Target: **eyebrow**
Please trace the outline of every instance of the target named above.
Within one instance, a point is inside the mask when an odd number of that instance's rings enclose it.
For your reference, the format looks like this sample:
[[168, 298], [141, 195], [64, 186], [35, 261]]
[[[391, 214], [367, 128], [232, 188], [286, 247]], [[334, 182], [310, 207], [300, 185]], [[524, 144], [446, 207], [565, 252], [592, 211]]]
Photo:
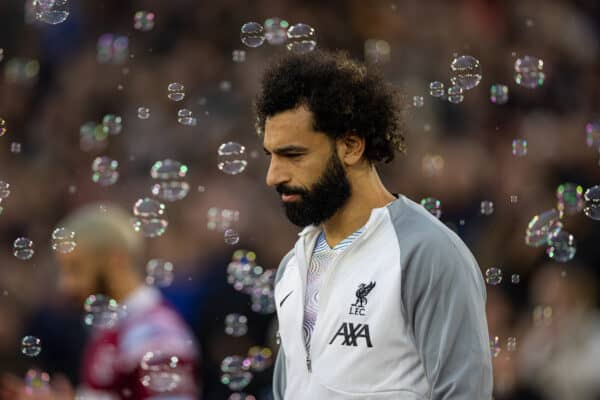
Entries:
[[[274, 149], [273, 152], [274, 153], [278, 155], [285, 155], [291, 153], [295, 153], [304, 152], [308, 151], [308, 148], [302, 146], [292, 145], [287, 145], [289, 146], [285, 146]], [[269, 154], [272, 153], [268, 150], [263, 146], [265, 153]]]

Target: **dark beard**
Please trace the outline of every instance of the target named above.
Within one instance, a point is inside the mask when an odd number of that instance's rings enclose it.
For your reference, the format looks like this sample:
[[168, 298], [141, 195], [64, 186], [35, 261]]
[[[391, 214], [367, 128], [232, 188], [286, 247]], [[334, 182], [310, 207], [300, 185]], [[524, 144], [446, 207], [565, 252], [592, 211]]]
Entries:
[[332, 217], [338, 210], [344, 206], [351, 195], [351, 186], [340, 159], [333, 150], [332, 154], [322, 175], [310, 190], [290, 188], [281, 185], [276, 188], [280, 194], [300, 194], [301, 200], [283, 203], [287, 217], [294, 224], [300, 227], [304, 227], [312, 224], [318, 225]]

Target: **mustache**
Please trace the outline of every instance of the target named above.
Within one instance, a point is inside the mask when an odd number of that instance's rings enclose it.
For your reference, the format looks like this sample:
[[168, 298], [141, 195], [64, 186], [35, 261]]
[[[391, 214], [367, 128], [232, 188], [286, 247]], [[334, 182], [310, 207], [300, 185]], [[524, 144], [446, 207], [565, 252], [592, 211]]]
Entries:
[[276, 187], [276, 191], [281, 195], [296, 195], [294, 194], [305, 196], [308, 192], [308, 191], [304, 189], [300, 188], [291, 188], [284, 185], [277, 185]]

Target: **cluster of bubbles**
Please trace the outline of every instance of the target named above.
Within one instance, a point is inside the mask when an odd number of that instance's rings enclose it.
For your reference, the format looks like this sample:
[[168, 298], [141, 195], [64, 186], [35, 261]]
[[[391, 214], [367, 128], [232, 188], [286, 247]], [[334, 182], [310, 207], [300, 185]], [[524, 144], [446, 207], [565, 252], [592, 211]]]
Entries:
[[129, 40], [127, 36], [118, 35], [110, 33], [105, 33], [100, 36], [97, 41], [96, 52], [96, 58], [99, 63], [104, 64], [122, 64], [126, 62], [129, 57]]
[[512, 142], [512, 154], [517, 157], [523, 157], [527, 155], [528, 144], [526, 139], [514, 139]]
[[[232, 390], [236, 391], [245, 388], [251, 381], [253, 377], [253, 373], [262, 372], [271, 366], [273, 362], [273, 353], [271, 349], [264, 347], [254, 346], [249, 349], [246, 357], [235, 355], [228, 356], [224, 358], [221, 364], [221, 382]], [[242, 393], [237, 393], [238, 398], [243, 398]]]
[[158, 237], [163, 235], [167, 228], [168, 222], [165, 218], [165, 205], [157, 200], [149, 198], [140, 198], [135, 203], [133, 207], [134, 220], [133, 225], [135, 231], [140, 232], [146, 237]]
[[421, 200], [420, 204], [429, 212], [434, 216], [439, 219], [441, 217], [442, 213], [441, 205], [441, 201], [435, 198], [431, 197], [426, 197]]
[[[500, 338], [498, 336], [490, 337], [490, 347], [491, 353], [494, 358], [500, 354], [502, 350], [500, 342]], [[509, 352], [515, 352], [517, 345], [517, 337], [507, 337], [506, 350]]]
[[189, 192], [190, 186], [185, 180], [188, 171], [188, 167], [178, 161], [170, 159], [156, 161], [151, 168], [150, 173], [151, 177], [157, 182], [153, 184], [151, 190], [152, 194], [162, 200], [172, 202], [185, 198]]
[[110, 158], [106, 156], [101, 156], [95, 158], [92, 163], [92, 181], [102, 186], [108, 186], [112, 185], [116, 183], [119, 177], [118, 167], [119, 165], [118, 161]]
[[57, 252], [62, 254], [66, 254], [71, 252], [75, 249], [77, 245], [75, 239], [75, 232], [72, 231], [64, 227], [58, 227], [52, 232], [51, 241], [51, 246], [53, 250]]
[[270, 18], [265, 21], [264, 26], [257, 22], [247, 22], [242, 26], [240, 36], [242, 43], [248, 47], [255, 48], [262, 46], [266, 39], [269, 44], [276, 45], [281, 45], [285, 43], [288, 50], [297, 53], [308, 53], [316, 48], [316, 37], [314, 28], [304, 23], [300, 23], [290, 26], [287, 21], [276, 18]]
[[21, 260], [28, 260], [32, 258], [35, 252], [33, 246], [35, 245], [31, 239], [24, 237], [19, 237], [14, 241], [13, 246], [13, 255], [17, 258]]
[[49, 389], [50, 381], [50, 377], [48, 373], [35, 369], [31, 369], [26, 372], [24, 381], [27, 394], [31, 395], [35, 393], [43, 392], [47, 392]]
[[236, 142], [227, 142], [220, 145], [217, 151], [218, 155], [218, 168], [223, 172], [230, 175], [236, 175], [242, 173], [245, 169], [247, 165], [246, 154], [246, 150], [244, 146]]
[[495, 104], [506, 104], [508, 101], [509, 95], [508, 97], [509, 91], [508, 86], [501, 84], [495, 84], [490, 87], [490, 101]]
[[256, 255], [253, 251], [237, 250], [233, 253], [232, 260], [227, 266], [228, 283], [232, 285], [235, 290], [248, 294], [251, 298], [251, 309], [255, 312], [263, 314], [270, 314], [275, 312], [274, 287], [275, 270], [271, 269], [266, 270], [261, 266], [256, 264]]
[[134, 29], [145, 32], [152, 30], [154, 28], [156, 15], [153, 12], [140, 10], [134, 14]]
[[101, 329], [109, 329], [115, 326], [123, 315], [124, 309], [120, 307], [117, 301], [103, 294], [92, 294], [85, 299], [84, 306], [84, 323], [88, 326]]
[[21, 353], [28, 357], [36, 357], [41, 353], [42, 349], [41, 341], [38, 337], [28, 335], [22, 338], [21, 343]]
[[586, 190], [584, 194], [584, 206], [583, 210], [586, 216], [594, 220], [600, 220], [600, 185], [596, 185]]
[[150, 259], [146, 265], [146, 278], [145, 280], [148, 285], [154, 285], [160, 287], [167, 287], [171, 285], [174, 279], [174, 268], [172, 263], [168, 261], [161, 259]]
[[514, 78], [516, 83], [521, 86], [528, 88], [536, 88], [543, 85], [545, 79], [545, 75], [543, 71], [543, 60], [529, 55], [525, 55], [515, 61], [514, 68], [515, 74]]
[[[503, 278], [503, 273], [501, 268], [497, 267], [492, 267], [485, 270], [485, 279], [486, 283], [493, 286], [498, 285], [502, 282]], [[511, 276], [511, 283], [516, 285], [520, 283], [520, 275], [514, 272]]]
[[118, 115], [114, 114], [106, 114], [103, 117], [101, 122], [89, 121], [81, 125], [80, 130], [80, 147], [82, 151], [89, 152], [96, 152], [105, 149], [107, 145], [108, 137], [112, 135], [118, 135], [122, 132], [123, 126], [122, 118]]
[[182, 380], [182, 370], [187, 368], [180, 363], [180, 359], [176, 355], [170, 354], [160, 351], [149, 351], [144, 354], [140, 363], [141, 371], [141, 382], [143, 386], [149, 388], [151, 391], [160, 393], [173, 391], [179, 386]]
[[207, 217], [208, 221], [207, 226], [208, 230], [226, 231], [231, 228], [233, 224], [239, 221], [239, 211], [235, 210], [226, 209], [222, 209], [215, 207], [210, 207], [207, 213]]
[[36, 20], [53, 25], [59, 24], [65, 21], [69, 15], [69, 7], [68, 0], [33, 0], [33, 6]]

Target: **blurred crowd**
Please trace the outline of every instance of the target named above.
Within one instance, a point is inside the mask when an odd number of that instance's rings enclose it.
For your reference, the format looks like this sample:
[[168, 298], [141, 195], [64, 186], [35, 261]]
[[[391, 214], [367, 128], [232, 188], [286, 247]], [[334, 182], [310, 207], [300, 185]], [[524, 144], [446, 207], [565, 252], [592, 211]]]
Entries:
[[[68, 20], [51, 26], [31, 19], [23, 0], [0, 1], [0, 117], [6, 121], [7, 134], [0, 136], [0, 180], [10, 184], [11, 195], [1, 203], [0, 225], [0, 371], [22, 375], [32, 366], [79, 381], [79, 364], [87, 333], [81, 322], [81, 306], [69, 303], [56, 294], [57, 265], [49, 244], [51, 231], [68, 213], [90, 202], [111, 202], [129, 210], [137, 199], [151, 196], [150, 168], [155, 161], [171, 158], [187, 164], [190, 193], [182, 200], [167, 204], [168, 227], [164, 236], [146, 240], [146, 259], [162, 257], [175, 265], [176, 280], [162, 292], [193, 330], [201, 349], [199, 378], [205, 399], [225, 399], [231, 391], [220, 382], [220, 363], [228, 355], [245, 353], [253, 344], [277, 349], [275, 316], [252, 313], [248, 296], [234, 290], [227, 282], [226, 269], [235, 248], [254, 250], [259, 265], [273, 269], [293, 244], [298, 230], [286, 220], [275, 191], [266, 187], [264, 179], [268, 163], [253, 124], [252, 102], [260, 84], [261, 73], [271, 58], [287, 49], [267, 43], [255, 49], [240, 43], [240, 27], [246, 22], [278, 17], [293, 23], [303, 22], [315, 28], [319, 48], [341, 49], [381, 70], [406, 98], [407, 153], [379, 169], [387, 187], [416, 201], [429, 196], [442, 201], [442, 220], [458, 233], [471, 249], [483, 270], [500, 267], [504, 277], [498, 285], [488, 285], [487, 311], [494, 367], [495, 399], [600, 400], [600, 324], [598, 288], [600, 224], [581, 213], [565, 217], [562, 224], [576, 239], [577, 253], [572, 261], [560, 264], [548, 259], [544, 248], [527, 247], [523, 239], [530, 218], [556, 206], [556, 189], [560, 183], [572, 182], [587, 188], [600, 183], [599, 152], [585, 144], [585, 124], [600, 117], [600, 4], [595, 0], [551, 1], [407, 1], [397, 0], [355, 1], [276, 0], [199, 2], [191, 0], [127, 2], [117, 0], [71, 1]], [[484, 77], [459, 105], [429, 96], [429, 81], [449, 82], [451, 59], [460, 54], [474, 55], [481, 63]], [[88, 121], [99, 121], [109, 112], [123, 117], [123, 133], [108, 137], [97, 150], [85, 151], [80, 147], [80, 126]], [[525, 54], [543, 59], [547, 81], [537, 89], [520, 88], [514, 81], [514, 61]], [[129, 38], [129, 57], [121, 64], [99, 63], [96, 42], [103, 33], [123, 34]], [[248, 166], [240, 175], [227, 175], [218, 169], [217, 147], [232, 140], [246, 146]], [[222, 230], [207, 228], [210, 207], [240, 211], [235, 227], [241, 240], [233, 246], [224, 242]], [[119, 160], [119, 181], [104, 188], [92, 181], [91, 162], [100, 154]], [[238, 338], [224, 334], [224, 317], [231, 312], [248, 315], [249, 334]], [[271, 369], [257, 374], [245, 391], [261, 399], [269, 399]], [[13, 241], [23, 235], [35, 242], [35, 256], [25, 262], [12, 256]], [[34, 333], [44, 343], [41, 355], [33, 360], [20, 354], [20, 339]], [[140, 9], [156, 13], [156, 26], [145, 33], [133, 29], [133, 14]], [[509, 85], [509, 103], [501, 105], [489, 101], [489, 87], [496, 82]], [[173, 81], [185, 84], [186, 98], [179, 103], [168, 100], [167, 85]], [[193, 127], [177, 124], [177, 109], [190, 108], [199, 121]], [[527, 139], [528, 155], [516, 158], [510, 151], [513, 138]], [[17, 74], [9, 66], [12, 59], [38, 61]], [[494, 214], [481, 215], [480, 202], [493, 201]], [[149, 107], [152, 116], [146, 120], [137, 118], [137, 107]], [[246, 50], [245, 62], [232, 61], [233, 50]], [[376, 57], [364, 48], [375, 39], [379, 44]], [[425, 96], [423, 108], [412, 106], [412, 96]], [[20, 152], [11, 143], [21, 143]]]

